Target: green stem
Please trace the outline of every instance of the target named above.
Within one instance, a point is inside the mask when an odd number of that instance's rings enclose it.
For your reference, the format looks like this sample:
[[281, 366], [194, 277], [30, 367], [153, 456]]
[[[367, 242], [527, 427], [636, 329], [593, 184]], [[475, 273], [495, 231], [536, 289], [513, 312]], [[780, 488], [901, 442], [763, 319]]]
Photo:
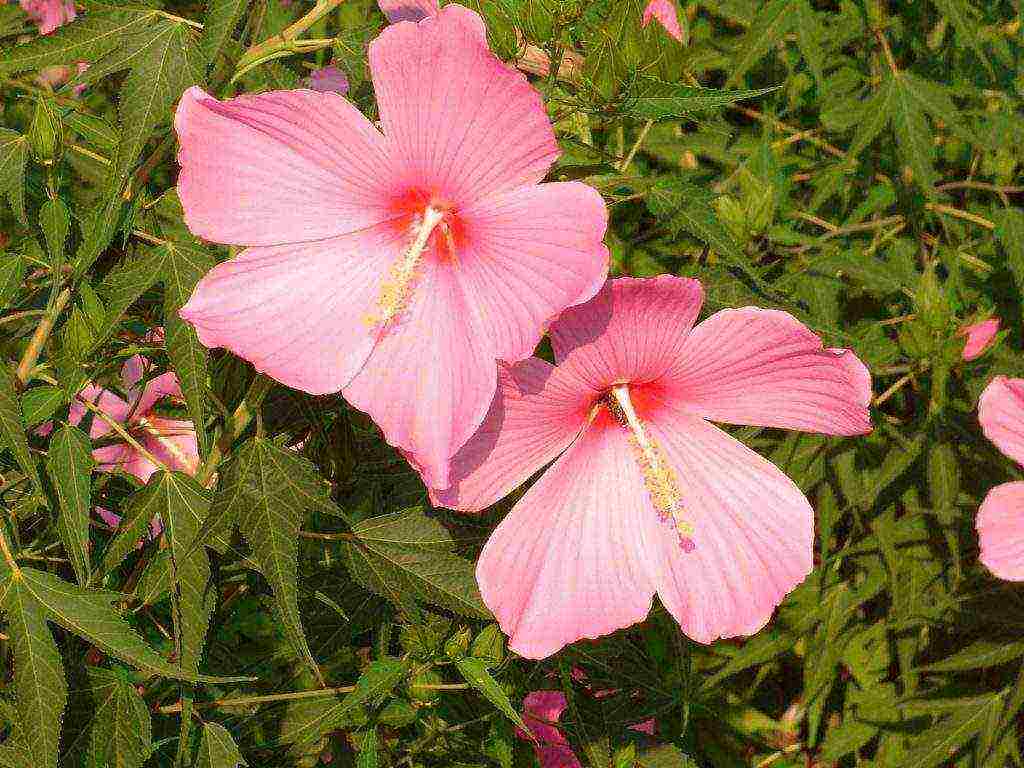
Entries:
[[67, 304], [71, 296], [70, 289], [65, 288], [48, 307], [40, 323], [37, 327], [20, 361], [17, 371], [17, 377], [22, 386], [27, 382], [42, 350], [51, 333], [56, 320]]

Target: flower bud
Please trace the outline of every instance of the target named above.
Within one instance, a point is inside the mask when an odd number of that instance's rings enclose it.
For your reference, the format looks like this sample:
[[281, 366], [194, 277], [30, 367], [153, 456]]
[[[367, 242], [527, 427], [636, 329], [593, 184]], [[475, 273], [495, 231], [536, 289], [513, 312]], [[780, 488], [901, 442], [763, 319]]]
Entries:
[[450, 638], [446, 642], [444, 648], [446, 656], [452, 659], [460, 658], [464, 657], [469, 647], [471, 634], [468, 628], [462, 627]]
[[497, 624], [488, 624], [473, 640], [470, 650], [470, 655], [485, 662], [488, 667], [496, 666], [502, 662], [505, 653], [504, 644], [504, 636]]
[[63, 149], [63, 124], [60, 116], [51, 102], [45, 99], [39, 99], [36, 103], [35, 113], [27, 134], [30, 147], [35, 158], [41, 165], [53, 165], [61, 156]]

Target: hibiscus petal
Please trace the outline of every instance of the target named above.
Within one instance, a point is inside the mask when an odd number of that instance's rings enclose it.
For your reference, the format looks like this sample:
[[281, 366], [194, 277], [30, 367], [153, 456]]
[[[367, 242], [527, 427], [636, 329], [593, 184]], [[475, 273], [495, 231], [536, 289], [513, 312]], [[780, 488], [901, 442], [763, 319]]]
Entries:
[[676, 8], [672, 0], [651, 0], [644, 9], [642, 20], [642, 27], [647, 27], [652, 19], [656, 19], [670, 36], [682, 43], [683, 35], [679, 22]]
[[396, 189], [416, 189], [446, 198], [449, 204], [465, 205], [486, 196], [541, 181], [558, 155], [557, 143], [541, 98], [522, 74], [494, 57], [479, 34], [483, 24], [476, 13], [456, 5], [447, 5], [435, 16], [416, 25], [398, 24], [388, 27], [369, 45], [369, 60], [383, 128], [397, 175]]
[[529, 490], [492, 534], [480, 557], [476, 572], [483, 599], [509, 637], [509, 648], [528, 658], [540, 659], [581, 638], [595, 638], [644, 620], [649, 611], [653, 594], [648, 561], [658, 521], [649, 501], [626, 435], [603, 410], [588, 429]]
[[677, 531], [669, 524], [660, 524], [657, 551], [650, 565], [659, 598], [689, 637], [707, 644], [719, 638], [752, 634], [765, 625], [782, 599], [806, 577], [813, 567], [813, 510], [798, 487], [774, 465], [716, 427], [691, 414], [666, 408], [646, 425], [651, 436], [660, 445], [676, 475], [682, 506], [681, 517], [692, 526], [692, 547], [682, 548]]
[[202, 279], [179, 315], [195, 326], [201, 342], [208, 347], [224, 347], [252, 363], [256, 369], [289, 386], [317, 395], [339, 391], [359, 371], [372, 349], [378, 335], [374, 325], [366, 320], [375, 309], [384, 275], [390, 263], [399, 257], [403, 246], [399, 234], [384, 226], [321, 242], [248, 249], [232, 260], [217, 265]]
[[1024, 482], [1017, 481], [998, 485], [990, 490], [978, 511], [976, 523], [981, 548], [980, 561], [998, 578], [1014, 581], [1024, 581]]
[[336, 94], [299, 90], [247, 95], [220, 102], [194, 86], [184, 93], [174, 119], [180, 142], [178, 187], [187, 225], [194, 234], [215, 242], [245, 245], [274, 245], [332, 238], [388, 219], [386, 194], [388, 173], [383, 137], [355, 107]]
[[146, 448], [169, 469], [193, 474], [198, 470], [199, 458], [196, 436], [192, 422], [168, 419], [151, 415], [147, 420], [147, 427], [143, 442]]
[[600, 292], [589, 302], [566, 310], [551, 324], [550, 333], [555, 357], [559, 364], [569, 366], [596, 389], [602, 390], [624, 379], [637, 383], [659, 379], [678, 358], [680, 347], [695, 322], [703, 300], [703, 290], [698, 280], [663, 275], [649, 279], [619, 278], [608, 281]]
[[431, 499], [435, 505], [466, 511], [480, 511], [507, 495], [562, 452], [580, 432], [590, 406], [597, 394], [571, 375], [536, 357], [511, 366], [500, 364], [498, 368], [498, 389], [486, 417], [478, 430], [452, 459], [451, 486], [443, 491], [431, 490]]
[[[582, 768], [580, 764], [560, 729], [551, 723], [558, 721], [567, 706], [566, 697], [559, 691], [534, 691], [525, 696], [523, 702], [523, 720], [537, 741], [534, 748], [541, 768]], [[526, 738], [526, 734], [517, 728], [517, 737]]]
[[379, 5], [381, 10], [392, 23], [403, 21], [417, 22], [427, 17], [437, 15], [439, 11], [439, 0], [380, 0]]
[[739, 424], [788, 428], [829, 434], [856, 435], [872, 430], [868, 407], [871, 401], [870, 374], [851, 350], [824, 349], [820, 338], [788, 313], [749, 307], [721, 311], [696, 326], [686, 340], [676, 362], [663, 381], [675, 398], [686, 401], [688, 410], [710, 420]]
[[496, 387], [496, 364], [494, 353], [475, 313], [447, 265], [431, 262], [426, 265], [406, 309], [387, 325], [367, 362], [342, 393], [355, 407], [368, 413], [381, 428], [388, 443], [407, 453], [429, 487], [448, 488], [450, 459], [481, 424], [493, 400]]
[[142, 417], [149, 413], [157, 401], [165, 397], [176, 398], [182, 398], [182, 393], [177, 376], [172, 372], [167, 372], [149, 380], [146, 384], [144, 389], [135, 406], [135, 417]]
[[[129, 410], [129, 405], [121, 397], [110, 391], [95, 385], [90, 384], [83, 388], [72, 402], [69, 411], [69, 424], [78, 425], [89, 411], [82, 401], [86, 401], [100, 410], [112, 420], [118, 423], [123, 423], [127, 417]], [[89, 436], [94, 439], [108, 434], [113, 430], [108, 421], [93, 413]]]
[[458, 213], [465, 230], [457, 255], [459, 278], [483, 316], [500, 359], [513, 362], [531, 355], [542, 335], [543, 325], [566, 307], [590, 299], [607, 280], [608, 252], [602, 241], [607, 225], [607, 212], [599, 192], [577, 181], [526, 187], [479, 202]]
[[1012, 379], [1002, 376], [996, 376], [986, 387], [979, 400], [979, 421], [986, 436], [1006, 455], [1020, 464], [1024, 464], [1024, 379]]

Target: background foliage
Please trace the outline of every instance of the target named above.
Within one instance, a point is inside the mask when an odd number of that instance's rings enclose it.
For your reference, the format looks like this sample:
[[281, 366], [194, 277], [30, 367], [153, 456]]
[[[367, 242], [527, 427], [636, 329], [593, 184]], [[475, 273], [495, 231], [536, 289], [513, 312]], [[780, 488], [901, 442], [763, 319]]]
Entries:
[[[592, 766], [1019, 766], [1024, 688], [1024, 591], [993, 579], [978, 563], [974, 513], [988, 488], [1022, 473], [981, 436], [976, 417], [977, 395], [994, 374], [1023, 375], [1020, 296], [1024, 288], [1022, 57], [1020, 0], [688, 0], [679, 6], [688, 40], [680, 46], [656, 26], [640, 29], [640, 0], [469, 0], [486, 14], [495, 52], [536, 72], [539, 51], [570, 63], [534, 81], [546, 97], [564, 152], [552, 176], [583, 179], [602, 191], [613, 213], [608, 238], [616, 274], [688, 274], [704, 280], [710, 309], [751, 304], [785, 308], [837, 346], [852, 347], [871, 367], [877, 402], [873, 435], [849, 440], [744, 428], [735, 433], [793, 476], [817, 509], [817, 567], [764, 631], [745, 641], [696, 646], [657, 605], [647, 623], [536, 663], [509, 657], [472, 580], [474, 555], [509, 503], [474, 519], [431, 510], [418, 480], [366, 419], [337, 397], [313, 398], [268, 382], [229, 354], [205, 351], [175, 314], [205, 270], [229, 254], [189, 236], [176, 197], [172, 109], [185, 87], [198, 82], [219, 95], [297, 86], [311, 68], [335, 58], [351, 81], [350, 97], [374, 116], [364, 48], [385, 21], [370, 0], [347, 0], [301, 37], [326, 44], [263, 44], [313, 7], [271, 0], [79, 0], [79, 20], [42, 39], [17, 5], [0, 5], [0, 194], [8, 203], [0, 214], [0, 495], [6, 548], [0, 577], [2, 766], [314, 766], [527, 766], [535, 760], [531, 743], [514, 735], [524, 693], [545, 688], [565, 691], [564, 732], [583, 763]], [[87, 380], [113, 383], [125, 358], [140, 351], [182, 379], [182, 416], [197, 423], [204, 462], [198, 476], [160, 472], [143, 488], [130, 476], [93, 473], [88, 432], [66, 424], [69, 400]], [[984, 357], [965, 364], [959, 327], [994, 314], [1007, 329]], [[38, 83], [38, 70], [86, 60], [84, 95]], [[163, 537], [134, 546], [154, 512], [165, 520]], [[97, 504], [126, 518], [114, 533], [90, 512]], [[744, 100], [695, 87], [773, 91]], [[166, 347], [144, 340], [155, 325], [166, 325]], [[651, 717], [657, 721], [653, 737], [626, 727]]]

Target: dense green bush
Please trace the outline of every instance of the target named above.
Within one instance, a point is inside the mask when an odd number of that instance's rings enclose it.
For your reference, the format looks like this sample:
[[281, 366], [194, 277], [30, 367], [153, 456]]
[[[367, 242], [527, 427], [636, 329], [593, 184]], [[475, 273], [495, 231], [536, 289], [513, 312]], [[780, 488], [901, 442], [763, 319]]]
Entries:
[[[1023, 376], [1020, 298], [1024, 289], [1024, 111], [1020, 3], [1007, 0], [683, 0], [684, 43], [641, 23], [641, 0], [466, 0], [486, 16], [494, 52], [530, 71], [547, 104], [564, 152], [551, 177], [582, 180], [600, 190], [612, 212], [607, 242], [615, 274], [695, 276], [704, 281], [709, 309], [753, 305], [787, 309], [836, 347], [852, 347], [873, 372], [875, 431], [864, 438], [836, 438], [745, 428], [733, 433], [783, 468], [810, 498], [817, 514], [817, 567], [757, 636], [705, 646], [690, 642], [657, 604], [646, 623], [533, 663], [508, 655], [473, 582], [473, 560], [507, 502], [480, 518], [431, 510], [421, 483], [365, 416], [336, 396], [311, 397], [273, 383], [227, 353], [206, 351], [176, 313], [206, 269], [228, 254], [189, 235], [177, 197], [173, 108], [184, 90], [197, 82], [218, 95], [297, 87], [310, 70], [334, 59], [349, 77], [349, 97], [374, 118], [365, 47], [386, 21], [371, 0], [326, 1], [313, 26], [275, 38], [314, 7], [298, 0], [79, 0], [79, 19], [42, 38], [18, 5], [0, 5], [0, 193], [9, 203], [0, 214], [0, 494], [5, 565], [0, 565], [3, 681], [1, 766], [255, 766], [508, 766], [533, 764], [533, 746], [515, 733], [524, 695], [536, 689], [561, 689], [569, 702], [559, 724], [582, 763], [593, 766], [1019, 766], [1024, 687], [1024, 592], [979, 565], [974, 515], [987, 490], [1022, 473], [980, 434], [977, 397], [994, 375]], [[197, 476], [159, 472], [145, 486], [124, 473], [94, 473], [90, 451], [111, 441], [66, 424], [70, 401], [88, 380], [110, 386], [125, 360], [139, 353], [180, 377], [184, 401], [159, 415], [195, 422], [203, 461]], [[1005, 329], [977, 360], [964, 361], [962, 326], [995, 315]], [[39, 71], [82, 61], [92, 66], [67, 85]], [[125, 518], [116, 533], [90, 511], [96, 505]], [[143, 536], [154, 513], [164, 518], [163, 536]], [[654, 717], [653, 736], [627, 727]], [[164, 325], [167, 341], [146, 334]]]

